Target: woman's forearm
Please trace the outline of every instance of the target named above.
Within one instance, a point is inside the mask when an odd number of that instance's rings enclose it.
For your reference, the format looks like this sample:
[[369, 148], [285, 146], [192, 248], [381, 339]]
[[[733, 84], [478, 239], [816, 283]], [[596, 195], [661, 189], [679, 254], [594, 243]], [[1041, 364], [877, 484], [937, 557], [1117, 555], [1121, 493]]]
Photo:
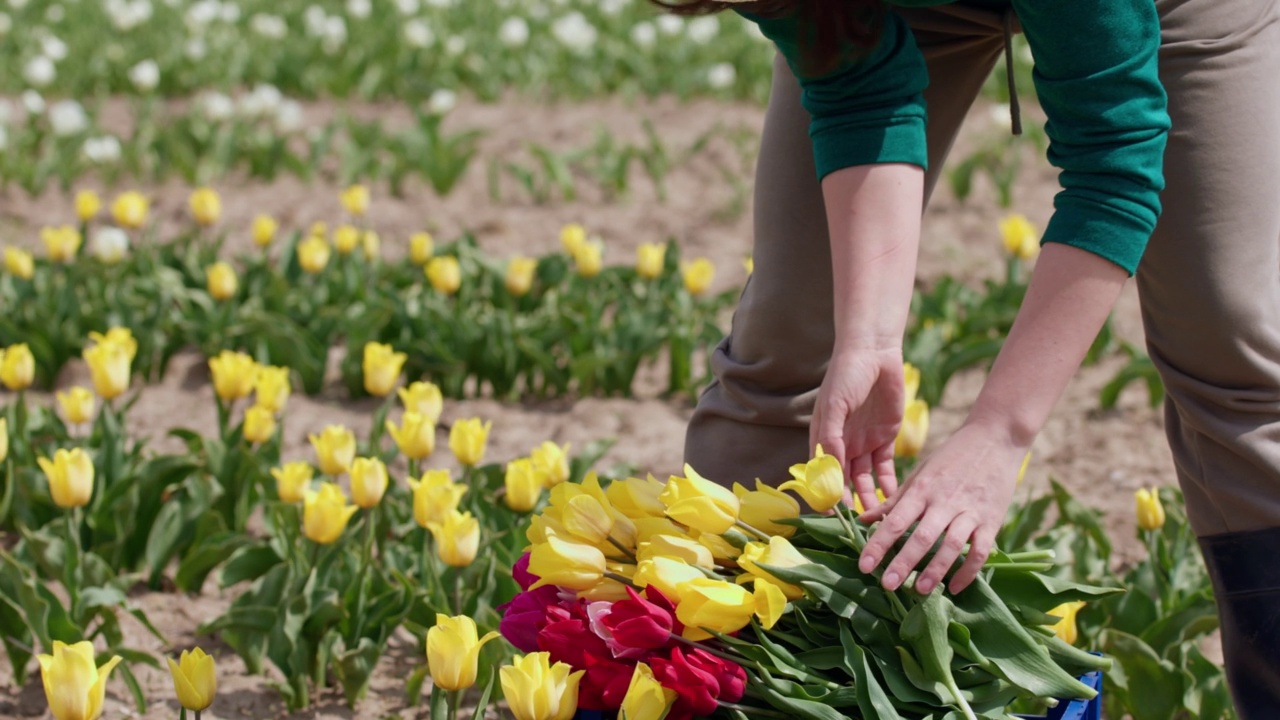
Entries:
[[1060, 243], [1045, 244], [1015, 323], [972, 410], [968, 422], [1008, 434], [1009, 441], [1020, 447], [1029, 447], [1084, 358], [1113, 307], [1128, 276], [1123, 269], [1092, 253]]
[[906, 164], [877, 164], [845, 168], [827, 176], [822, 183], [832, 248], [836, 351], [901, 349], [912, 295], [919, 242], [924, 173], [920, 167]]

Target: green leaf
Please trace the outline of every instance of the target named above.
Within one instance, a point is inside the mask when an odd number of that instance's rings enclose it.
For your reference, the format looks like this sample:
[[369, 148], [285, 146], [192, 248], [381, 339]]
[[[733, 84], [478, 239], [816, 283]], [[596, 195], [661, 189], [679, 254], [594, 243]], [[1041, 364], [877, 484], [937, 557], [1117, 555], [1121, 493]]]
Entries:
[[900, 634], [914, 649], [928, 677], [940, 683], [948, 693], [952, 702], [960, 707], [967, 717], [972, 717], [973, 713], [962, 694], [951, 671], [953, 653], [948, 637], [948, 633], [953, 607], [940, 588], [936, 588], [925, 599], [910, 610], [901, 625]]
[[1046, 612], [1064, 603], [1078, 601], [1094, 601], [1104, 597], [1124, 593], [1124, 588], [1093, 586], [1032, 572], [994, 572], [990, 583], [991, 589], [1009, 605], [1020, 605]]
[[271, 547], [263, 545], [243, 547], [236, 551], [219, 573], [220, 586], [224, 588], [243, 582], [257, 579], [276, 566], [284, 562]]
[[1107, 651], [1123, 669], [1123, 675], [1126, 680], [1129, 699], [1127, 707], [1135, 720], [1167, 720], [1177, 715], [1182, 705], [1181, 700], [1185, 690], [1183, 676], [1173, 664], [1160, 658], [1153, 649], [1137, 637], [1116, 630], [1106, 630], [1101, 638]]

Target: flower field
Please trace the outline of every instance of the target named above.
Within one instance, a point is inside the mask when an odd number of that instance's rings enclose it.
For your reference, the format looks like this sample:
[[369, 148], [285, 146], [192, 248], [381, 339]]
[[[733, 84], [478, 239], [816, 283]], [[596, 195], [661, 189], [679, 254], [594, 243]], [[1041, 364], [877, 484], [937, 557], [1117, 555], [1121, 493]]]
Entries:
[[[683, 429], [751, 268], [752, 173], [773, 55], [764, 40], [736, 18], [664, 19], [641, 2], [364, 0], [315, 4], [286, 0], [2, 0], [0, 12], [0, 718], [464, 718], [569, 719], [577, 709], [632, 717], [974, 718], [1045, 712], [1048, 698], [1088, 694], [1074, 678], [1104, 668], [1107, 718], [1230, 718], [1217, 650], [1212, 595], [1177, 496], [1134, 298], [1127, 294], [1028, 460], [1018, 498], [976, 591], [954, 596], [882, 591], [851, 562], [866, 534], [846, 514], [801, 515], [834, 503], [831, 458], [797, 458], [787, 488], [712, 486], [682, 462]], [[1014, 140], [1002, 124], [1003, 85], [994, 80], [966, 126], [926, 221], [917, 293], [905, 348], [915, 387], [898, 447], [901, 472], [960, 422], [1017, 310], [1056, 185], [1035, 132]]]

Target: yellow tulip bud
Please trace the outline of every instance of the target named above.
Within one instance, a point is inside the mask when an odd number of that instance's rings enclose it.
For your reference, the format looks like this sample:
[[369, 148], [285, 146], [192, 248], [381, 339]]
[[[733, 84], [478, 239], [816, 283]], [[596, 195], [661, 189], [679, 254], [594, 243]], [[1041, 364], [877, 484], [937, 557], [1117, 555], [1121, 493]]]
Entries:
[[784, 492], [766, 485], [757, 478], [756, 485], [757, 491], [750, 491], [741, 485], [735, 483], [733, 491], [740, 501], [740, 519], [748, 525], [767, 534], [790, 538], [799, 529], [795, 526], [780, 524], [777, 520], [794, 519], [800, 517], [800, 505], [794, 498]]
[[736, 632], [749, 624], [756, 611], [756, 601], [751, 592], [734, 583], [699, 576], [682, 585], [680, 598], [676, 610], [677, 617], [685, 627], [684, 637], [695, 641], [712, 637], [705, 629], [727, 634]]
[[566, 482], [570, 479], [571, 469], [568, 455], [569, 445], [560, 446], [550, 441], [545, 441], [532, 451], [530, 458], [536, 473], [546, 487], [551, 488]]
[[[853, 498], [853, 506], [855, 514], [861, 515], [863, 513], [867, 511], [860, 497], [856, 495]], [[883, 489], [876, 488], [876, 496], [879, 502], [883, 503], [887, 499]]]
[[513, 658], [513, 664], [500, 669], [500, 681], [504, 697], [515, 720], [570, 720], [576, 715], [579, 685], [585, 670], [573, 671], [571, 666], [561, 661], [551, 665], [549, 653], [541, 652]]
[[366, 260], [372, 261], [380, 257], [381, 242], [379, 234], [372, 230], [365, 230], [361, 235], [361, 245], [362, 251]]
[[85, 223], [94, 219], [102, 209], [102, 201], [98, 194], [89, 190], [82, 190], [76, 193], [74, 201], [76, 215], [81, 222]]
[[291, 393], [290, 369], [286, 367], [259, 366], [254, 388], [256, 399], [256, 405], [268, 409], [273, 413], [278, 414], [283, 411]]
[[420, 232], [410, 235], [410, 257], [413, 264], [420, 266], [424, 266], [432, 258], [434, 250], [434, 242], [432, 236], [426, 232]]
[[1052, 628], [1055, 634], [1063, 641], [1069, 644], [1075, 644], [1078, 634], [1076, 618], [1079, 611], [1086, 604], [1082, 601], [1065, 603], [1051, 610], [1047, 614], [1061, 618]]
[[681, 535], [685, 534], [683, 529], [665, 516], [660, 518], [654, 517], [639, 517], [631, 521], [636, 529], [636, 542], [637, 546], [659, 535]]
[[256, 384], [259, 366], [253, 358], [244, 353], [224, 349], [218, 356], [209, 360], [215, 391], [218, 397], [225, 401], [233, 401], [247, 397], [252, 393]]
[[243, 435], [246, 441], [255, 444], [262, 444], [271, 440], [275, 433], [277, 424], [274, 413], [268, 408], [254, 405], [246, 411], [243, 423]]
[[225, 301], [235, 297], [238, 289], [238, 279], [234, 268], [226, 262], [220, 261], [210, 266], [206, 271], [207, 288], [211, 297], [218, 301]]
[[461, 270], [457, 259], [451, 256], [432, 257], [426, 264], [425, 273], [431, 285], [436, 291], [446, 295], [452, 295], [458, 291], [461, 285]]
[[929, 421], [929, 408], [923, 399], [916, 399], [906, 406], [902, 423], [895, 441], [895, 456], [909, 458], [918, 456], [924, 446], [928, 435]]
[[692, 295], [696, 296], [705, 293], [709, 288], [715, 276], [715, 268], [711, 261], [705, 258], [698, 258], [686, 264], [683, 270], [683, 279], [686, 290]]
[[397, 352], [389, 345], [369, 341], [363, 348], [363, 365], [364, 387], [371, 395], [382, 397], [389, 395], [395, 387], [408, 356], [404, 353]]
[[499, 636], [498, 631], [490, 632], [479, 639], [475, 621], [465, 616], [450, 617], [437, 613], [436, 624], [427, 631], [427, 652], [428, 668], [434, 685], [449, 691], [459, 691], [468, 689], [475, 685], [479, 654], [484, 645]]
[[755, 613], [766, 630], [772, 628], [780, 618], [786, 607], [788, 601], [783, 591], [779, 586], [768, 580], [760, 578], [756, 578], [753, 583], [754, 591], [753, 596], [755, 603]]
[[198, 647], [190, 651], [183, 651], [177, 663], [171, 658], [167, 658], [179, 704], [188, 710], [198, 712], [207, 709], [213, 702], [217, 688], [215, 663], [213, 658]]
[[319, 436], [313, 434], [309, 435], [309, 439], [317, 455], [318, 464], [322, 472], [327, 475], [338, 476], [348, 471], [355, 458], [356, 442], [353, 433], [347, 428], [335, 425], [330, 425], [325, 427]]
[[550, 534], [543, 543], [534, 545], [530, 553], [529, 571], [541, 579], [533, 586], [554, 585], [568, 589], [581, 591], [591, 589], [601, 580], [606, 569], [605, 556], [599, 549], [590, 545], [570, 541]]
[[701, 570], [678, 559], [660, 556], [656, 556], [639, 562], [632, 580], [637, 586], [644, 588], [652, 586], [673, 602], [678, 602], [682, 596], [684, 585], [696, 579], [705, 579], [706, 575]]
[[279, 468], [274, 468], [270, 471], [276, 482], [277, 494], [280, 500], [287, 503], [302, 502], [309, 488], [313, 475], [313, 469], [310, 464], [303, 462], [290, 462]]
[[484, 456], [489, 432], [492, 426], [492, 422], [483, 422], [477, 417], [455, 422], [450, 430], [449, 443], [450, 449], [461, 464], [470, 467], [474, 467], [480, 464]]
[[450, 567], [461, 568], [469, 566], [475, 559], [478, 552], [480, 536], [479, 522], [468, 512], [459, 512], [455, 510], [445, 515], [442, 522], [428, 524], [427, 529], [431, 532], [439, 559]]
[[676, 691], [665, 688], [655, 677], [650, 667], [644, 663], [637, 663], [626, 694], [622, 700], [620, 717], [624, 720], [664, 720], [677, 695]]
[[743, 261], [743, 266], [745, 271], [748, 276], [752, 275], [754, 271], [754, 260], [752, 255], [747, 255]]
[[310, 274], [318, 274], [324, 270], [330, 260], [330, 247], [324, 238], [313, 235], [298, 244], [296, 249], [299, 264], [304, 271]]
[[264, 248], [268, 246], [273, 242], [278, 231], [278, 223], [272, 216], [261, 214], [255, 217], [252, 223], [251, 230], [251, 236], [255, 245], [260, 248]]
[[111, 205], [111, 212], [116, 224], [127, 229], [139, 229], [146, 223], [149, 212], [149, 200], [138, 191], [129, 191], [118, 195]]
[[65, 392], [60, 391], [56, 392], [56, 398], [65, 420], [72, 425], [77, 425], [91, 421], [93, 418], [96, 404], [94, 395], [86, 388], [76, 385]]
[[98, 335], [96, 343], [85, 349], [82, 354], [90, 369], [92, 382], [98, 395], [107, 400], [111, 400], [127, 391], [130, 384], [132, 359], [136, 351], [136, 341], [125, 331], [121, 333], [114, 331], [105, 335]]
[[212, 226], [219, 221], [222, 211], [222, 206], [219, 194], [211, 188], [203, 187], [193, 191], [189, 198], [189, 208], [196, 223], [203, 226]]
[[545, 484], [539, 474], [535, 470], [535, 466], [530, 458], [520, 458], [507, 464], [504, 478], [506, 506], [514, 512], [525, 513], [532, 511], [537, 504]]
[[606, 492], [614, 508], [634, 520], [645, 518], [665, 518], [666, 510], [660, 498], [665, 486], [650, 474], [646, 479], [632, 478], [613, 481], [608, 487]]
[[79, 231], [71, 226], [62, 226], [58, 227], [46, 227], [41, 230], [41, 239], [46, 248], [48, 258], [52, 262], [66, 264], [73, 262], [76, 258], [82, 241], [82, 237]]
[[353, 502], [360, 508], [369, 509], [379, 504], [389, 485], [388, 471], [384, 463], [376, 458], [357, 458], [353, 463], [351, 469], [351, 486]]
[[419, 414], [411, 412], [405, 412], [398, 428], [390, 419], [385, 422], [385, 428], [393, 438], [401, 453], [407, 458], [413, 460], [421, 460], [430, 456], [435, 450], [436, 427]]
[[584, 242], [573, 256], [577, 273], [584, 278], [592, 278], [598, 275], [603, 269], [603, 244], [597, 240]]
[[999, 222], [999, 227], [1005, 249], [1011, 255], [1025, 261], [1035, 258], [1039, 251], [1039, 238], [1037, 229], [1026, 217], [1020, 214], [1012, 214]]
[[811, 561], [802, 554], [785, 538], [773, 535], [768, 543], [752, 542], [746, 545], [737, 560], [738, 564], [752, 576], [776, 583], [790, 601], [804, 597], [803, 588], [785, 583], [761, 568], [763, 566], [782, 568], [790, 568], [808, 565]]
[[345, 256], [351, 254], [359, 246], [361, 238], [360, 230], [354, 226], [348, 225], [341, 225], [334, 231], [334, 246], [339, 254]]
[[326, 482], [322, 484], [318, 492], [305, 492], [303, 502], [303, 532], [306, 537], [315, 543], [323, 545], [331, 544], [340, 538], [352, 516], [357, 510], [356, 506], [347, 504], [347, 499], [338, 485]]
[[64, 509], [82, 507], [89, 502], [93, 493], [95, 470], [92, 460], [82, 448], [75, 448], [71, 450], [60, 449], [55, 452], [53, 460], [42, 457], [37, 458], [37, 462], [46, 476], [54, 503]]
[[637, 556], [638, 561], [649, 560], [658, 557], [670, 558], [681, 561], [689, 565], [710, 570], [715, 569], [715, 559], [709, 548], [688, 537], [672, 535], [658, 535], [639, 545]]
[[106, 334], [94, 332], [89, 333], [90, 341], [101, 344], [109, 342], [121, 345], [125, 351], [130, 362], [136, 357], [137, 343], [130, 329], [126, 327], [111, 327]]
[[314, 221], [308, 229], [308, 238], [313, 237], [327, 241], [328, 237], [328, 225], [323, 221]]
[[4, 265], [7, 273], [23, 280], [30, 280], [34, 275], [34, 258], [31, 253], [14, 247], [6, 247], [4, 251]]
[[440, 388], [433, 383], [421, 381], [415, 381], [406, 388], [399, 389], [398, 394], [405, 412], [416, 412], [433, 425], [438, 423], [443, 407], [443, 400]]
[[0, 463], [2, 463], [7, 459], [9, 447], [9, 438], [7, 418], [0, 417]]
[[740, 504], [738, 498], [728, 489], [715, 484], [698, 475], [687, 463], [684, 468], [687, 477], [672, 476], [659, 498], [666, 507], [666, 514], [677, 522], [701, 532], [721, 534], [732, 528], [738, 519]]
[[1149, 490], [1144, 488], [1137, 491], [1135, 495], [1136, 501], [1138, 525], [1142, 529], [1148, 531], [1156, 531], [1162, 529], [1166, 520], [1166, 514], [1159, 496], [1158, 490], [1154, 489]]
[[102, 714], [106, 682], [112, 670], [121, 661], [121, 657], [114, 656], [100, 667], [96, 666], [94, 647], [89, 641], [83, 641], [70, 645], [54, 640], [52, 655], [41, 654], [37, 656], [47, 701], [54, 720], [97, 720]]
[[666, 250], [666, 245], [661, 243], [643, 243], [638, 246], [637, 251], [636, 271], [639, 277], [648, 280], [652, 280], [661, 276], [664, 266]]
[[511, 259], [508, 263], [504, 282], [506, 290], [515, 297], [522, 297], [531, 290], [537, 266], [537, 259], [518, 256]]
[[845, 480], [843, 471], [835, 457], [823, 453], [821, 446], [817, 446], [814, 458], [807, 463], [793, 465], [789, 470], [794, 479], [779, 486], [780, 490], [797, 492], [805, 501], [813, 511], [823, 513], [831, 509], [843, 499], [845, 490]]
[[470, 489], [464, 485], [454, 482], [448, 470], [428, 470], [420, 480], [409, 479], [408, 482], [413, 492], [413, 507], [415, 520], [420, 527], [426, 528], [432, 524], [441, 524], [449, 514], [457, 510], [461, 500]]
[[567, 254], [575, 257], [587, 241], [587, 233], [584, 227], [579, 224], [574, 223], [565, 226], [561, 229], [560, 238], [563, 247]]
[[564, 529], [568, 539], [597, 546], [604, 546], [608, 542], [615, 524], [612, 508], [607, 504], [607, 499], [596, 498], [573, 485], [561, 484], [551, 491], [551, 505], [559, 515], [559, 521]]
[[908, 362], [904, 364], [903, 372], [904, 382], [904, 393], [905, 397], [904, 406], [911, 404], [917, 397], [918, 392], [921, 379], [921, 374], [920, 369]]
[[741, 556], [741, 549], [730, 543], [719, 535], [707, 533], [698, 533], [695, 538], [700, 544], [709, 549], [716, 560], [722, 563], [736, 563], [737, 558]]
[[371, 201], [369, 189], [361, 184], [356, 184], [345, 189], [340, 196], [340, 201], [344, 209], [351, 215], [357, 217], [363, 217], [368, 211]]
[[35, 369], [34, 357], [27, 344], [17, 344], [0, 351], [0, 380], [10, 391], [19, 391], [24, 390], [33, 384]]

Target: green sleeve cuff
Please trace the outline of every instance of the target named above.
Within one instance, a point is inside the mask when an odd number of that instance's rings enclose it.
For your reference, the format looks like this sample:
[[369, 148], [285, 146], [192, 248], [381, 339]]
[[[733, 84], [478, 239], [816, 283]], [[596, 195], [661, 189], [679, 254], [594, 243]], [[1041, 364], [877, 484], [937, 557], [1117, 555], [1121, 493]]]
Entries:
[[917, 116], [901, 116], [867, 122], [861, 116], [848, 123], [813, 123], [810, 131], [819, 181], [835, 171], [848, 167], [881, 163], [903, 163], [916, 165], [927, 169], [927, 145], [925, 139], [925, 121], [922, 113]]
[[1041, 243], [1057, 242], [1079, 248], [1099, 256], [1121, 267], [1132, 277], [1135, 273], [1152, 231], [1152, 224], [1149, 218], [1134, 215], [1115, 206], [1064, 193], [1059, 195], [1055, 202], [1056, 211], [1050, 220]]

